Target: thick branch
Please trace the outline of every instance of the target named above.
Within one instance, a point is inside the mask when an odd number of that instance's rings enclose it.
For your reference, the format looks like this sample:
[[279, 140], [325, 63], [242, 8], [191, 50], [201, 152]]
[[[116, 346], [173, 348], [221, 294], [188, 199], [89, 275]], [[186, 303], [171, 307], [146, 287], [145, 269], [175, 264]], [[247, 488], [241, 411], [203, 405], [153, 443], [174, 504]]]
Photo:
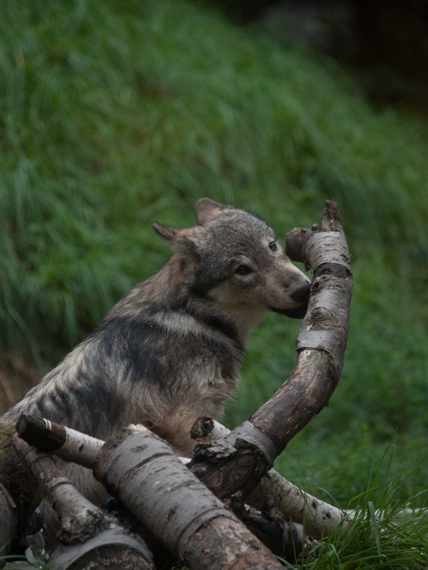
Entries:
[[133, 426], [120, 432], [105, 444], [93, 473], [103, 483], [109, 492], [120, 500], [171, 551], [188, 564], [191, 570], [250, 568], [280, 570], [281, 566], [269, 550], [252, 535], [218, 499], [188, 471], [165, 442], [146, 429], [140, 430], [138, 426]]
[[314, 349], [300, 352], [294, 368], [286, 382], [269, 401], [250, 417], [249, 421], [264, 433], [269, 434], [270, 439], [274, 441], [279, 454], [287, 444], [328, 402], [337, 384], [338, 379], [334, 372], [330, 356], [324, 350]]
[[109, 515], [88, 501], [64, 476], [51, 457], [37, 450], [16, 435], [13, 437], [15, 447], [29, 467], [34, 476], [40, 483], [47, 498], [61, 519], [61, 528], [58, 534], [60, 543], [49, 560], [49, 566], [61, 565], [61, 570], [77, 570], [85, 568], [100, 570], [106, 567], [119, 570], [125, 566], [130, 570], [154, 570], [154, 566], [152, 556], [143, 540], [139, 537], [131, 535], [113, 516]]
[[16, 430], [18, 434], [25, 442], [36, 447], [39, 451], [52, 452], [56, 455], [68, 461], [73, 461], [85, 467], [92, 468], [99, 452], [105, 442], [44, 418], [29, 416], [24, 414], [20, 416], [16, 425]]
[[103, 512], [84, 497], [77, 490], [58, 468], [51, 457], [29, 445], [19, 437], [14, 436], [14, 445], [18, 452], [28, 464], [34, 477], [40, 482], [51, 504], [60, 517], [62, 525], [60, 540], [65, 543], [81, 542], [97, 534], [102, 526], [104, 516]]
[[266, 497], [269, 496], [279, 507], [286, 520], [290, 520], [304, 525], [306, 533], [314, 539], [318, 539], [325, 535], [331, 530], [340, 526], [344, 532], [349, 526], [349, 522], [353, 519], [351, 515], [334, 506], [327, 503], [300, 489], [288, 481], [272, 469], [261, 478], [260, 482], [250, 494], [245, 497], [245, 501], [250, 505], [261, 510], [266, 509]]
[[[261, 511], [268, 509], [267, 498], [277, 504], [286, 521], [292, 521], [296, 523], [304, 524], [306, 533], [317, 540], [337, 526], [342, 524], [342, 529], [346, 530], [352, 517], [340, 509], [321, 500], [300, 489], [271, 468], [261, 479], [259, 483], [250, 494], [245, 496], [245, 503]], [[207, 441], [221, 437], [225, 437], [231, 432], [218, 422], [207, 417], [201, 417], [194, 424], [194, 434], [200, 439]], [[274, 550], [275, 554], [279, 553]]]
[[[168, 444], [142, 426], [129, 426], [103, 445], [103, 442], [39, 418], [26, 418], [19, 419], [19, 427], [22, 437], [31, 439], [36, 444], [38, 439], [42, 448], [56, 446], [56, 452], [66, 459], [70, 457], [75, 461], [94, 470], [94, 475], [103, 482], [109, 492], [116, 497], [175, 555], [186, 560], [191, 569], [232, 569], [239, 559], [245, 560], [247, 568], [280, 568], [269, 550], [258, 541], [210, 491], [197, 480], [174, 454]], [[99, 456], [76, 452], [80, 435], [84, 437], [85, 446], [97, 450]], [[222, 544], [222, 549], [218, 549], [217, 544]], [[33, 427], [37, 427], [35, 437]]]
[[292, 260], [296, 261], [303, 258], [312, 268], [314, 274], [308, 310], [297, 338], [296, 347], [298, 351], [308, 348], [325, 350], [332, 358], [336, 374], [339, 378], [342, 371], [344, 355], [349, 329], [349, 314], [352, 289], [352, 278], [349, 255], [345, 237], [335, 203], [326, 200], [326, 208], [323, 214], [320, 227], [316, 225], [310, 230], [298, 228], [287, 234], [287, 252]]

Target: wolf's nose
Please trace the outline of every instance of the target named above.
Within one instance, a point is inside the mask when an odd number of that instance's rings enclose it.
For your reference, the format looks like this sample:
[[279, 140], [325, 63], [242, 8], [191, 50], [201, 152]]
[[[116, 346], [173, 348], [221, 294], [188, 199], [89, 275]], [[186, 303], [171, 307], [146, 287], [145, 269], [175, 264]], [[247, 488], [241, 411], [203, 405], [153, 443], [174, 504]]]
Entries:
[[308, 281], [303, 281], [290, 295], [292, 299], [298, 302], [302, 302], [302, 303], [308, 300], [309, 296], [310, 288], [310, 282]]

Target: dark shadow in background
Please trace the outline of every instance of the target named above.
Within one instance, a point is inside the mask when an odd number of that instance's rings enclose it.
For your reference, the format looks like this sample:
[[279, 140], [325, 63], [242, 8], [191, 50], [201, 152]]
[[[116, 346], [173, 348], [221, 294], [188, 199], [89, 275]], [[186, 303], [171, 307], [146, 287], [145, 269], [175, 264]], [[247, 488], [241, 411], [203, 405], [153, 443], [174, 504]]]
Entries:
[[292, 44], [311, 47], [326, 52], [346, 67], [362, 85], [375, 103], [379, 105], [392, 104], [408, 108], [428, 117], [428, 0], [211, 0], [219, 6], [235, 21], [243, 25], [255, 24], [284, 44]]

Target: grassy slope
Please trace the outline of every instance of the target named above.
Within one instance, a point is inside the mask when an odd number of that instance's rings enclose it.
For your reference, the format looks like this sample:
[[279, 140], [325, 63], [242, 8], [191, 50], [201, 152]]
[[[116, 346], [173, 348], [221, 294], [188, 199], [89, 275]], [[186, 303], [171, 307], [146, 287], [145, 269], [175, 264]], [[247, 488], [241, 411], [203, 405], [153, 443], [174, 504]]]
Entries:
[[[351, 336], [342, 381], [330, 404], [289, 447], [278, 463], [292, 480], [312, 488], [323, 486], [344, 504], [366, 486], [375, 449], [379, 460], [398, 430], [397, 456], [390, 469], [397, 474], [410, 449], [416, 449], [418, 461], [426, 448], [427, 405], [427, 296], [424, 285], [427, 275], [427, 220], [428, 139], [416, 122], [389, 111], [374, 113], [357, 90], [330, 61], [314, 59], [293, 49], [284, 50], [250, 32], [237, 29], [189, 2], [158, 0], [91, 3], [28, 0], [4, 2], [0, 22], [0, 278], [0, 338], [4, 353], [15, 355], [29, 351], [47, 367], [93, 328], [119, 296], [162, 264], [169, 254], [150, 227], [152, 221], [181, 225], [193, 224], [193, 203], [202, 195], [256, 210], [270, 221], [281, 236], [296, 225], [305, 226], [318, 220], [326, 197], [338, 201], [353, 256], [355, 279]], [[295, 358], [293, 344], [299, 325], [272, 314], [255, 333], [245, 361], [240, 395], [227, 411], [230, 424], [239, 421], [269, 397], [290, 371]], [[426, 470], [420, 462], [402, 490], [405, 497], [424, 486]]]

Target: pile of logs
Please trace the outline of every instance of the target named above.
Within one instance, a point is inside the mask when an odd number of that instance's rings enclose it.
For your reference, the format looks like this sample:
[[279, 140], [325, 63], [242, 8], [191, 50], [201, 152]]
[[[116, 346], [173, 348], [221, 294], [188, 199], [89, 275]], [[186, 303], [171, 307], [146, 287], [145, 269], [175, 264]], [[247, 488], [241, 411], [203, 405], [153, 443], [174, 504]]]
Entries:
[[[286, 252], [293, 261], [303, 261], [313, 272], [309, 307], [297, 338], [298, 358], [289, 377], [275, 395], [246, 421], [230, 432], [208, 418], [201, 418], [192, 430], [192, 436], [200, 440], [190, 463], [175, 456], [168, 444], [141, 425], [128, 426], [104, 442], [43, 419], [23, 416], [16, 425], [0, 425], [0, 543], [2, 555], [17, 552], [28, 536], [35, 509], [45, 495], [62, 520], [57, 545], [48, 562], [63, 570], [110, 568], [145, 569], [165, 568], [181, 559], [191, 570], [244, 569], [273, 570], [283, 568], [278, 558], [293, 561], [301, 554], [306, 536], [317, 539], [339, 525], [343, 531], [350, 522], [342, 511], [303, 492], [271, 469], [273, 462], [291, 440], [328, 402], [340, 378], [348, 334], [352, 279], [347, 244], [335, 203], [328, 200], [320, 224], [308, 229], [296, 229], [287, 235]], [[103, 483], [111, 496], [104, 509], [96, 507], [80, 494], [59, 470], [53, 459], [54, 455], [92, 469], [95, 478]]]

